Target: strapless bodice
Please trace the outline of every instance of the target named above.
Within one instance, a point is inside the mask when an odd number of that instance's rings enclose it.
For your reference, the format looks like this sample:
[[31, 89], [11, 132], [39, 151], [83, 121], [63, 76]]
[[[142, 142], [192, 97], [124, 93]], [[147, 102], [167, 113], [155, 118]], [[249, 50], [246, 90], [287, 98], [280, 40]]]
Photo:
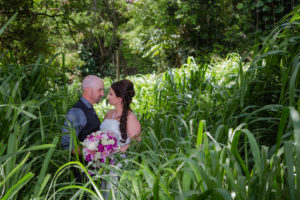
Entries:
[[100, 126], [100, 130], [108, 130], [108, 131], [113, 133], [117, 139], [118, 146], [122, 146], [130, 143], [130, 139], [128, 136], [125, 143], [121, 142], [122, 139], [120, 130], [119, 125], [120, 127], [120, 122], [118, 120], [112, 119], [104, 119]]

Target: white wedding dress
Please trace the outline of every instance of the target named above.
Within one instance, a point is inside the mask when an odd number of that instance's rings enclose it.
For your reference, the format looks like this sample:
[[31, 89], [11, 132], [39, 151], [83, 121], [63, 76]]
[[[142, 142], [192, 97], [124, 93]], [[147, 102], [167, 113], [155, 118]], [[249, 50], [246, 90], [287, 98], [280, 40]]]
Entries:
[[[122, 138], [119, 126], [120, 124], [121, 123], [117, 120], [113, 118], [111, 119], [104, 119], [100, 126], [100, 130], [106, 130], [114, 134], [114, 135], [117, 139], [117, 143], [119, 147], [126, 145], [130, 143], [130, 139], [128, 136], [127, 138], [125, 142], [126, 143], [121, 142]], [[112, 185], [108, 182], [104, 181], [102, 185], [102, 189], [104, 189], [103, 194], [104, 199], [108, 199], [109, 195], [109, 190], [111, 190]], [[117, 174], [112, 171], [109, 171], [109, 175], [113, 177], [116, 181], [113, 182], [116, 184], [117, 184], [118, 180]], [[117, 163], [115, 166], [119, 167], [117, 168], [122, 168], [122, 164], [121, 163]], [[127, 156], [124, 154], [120, 154], [120, 158], [121, 157], [125, 158]]]
[[100, 130], [106, 130], [112, 133], [113, 133], [117, 140], [118, 146], [121, 146], [119, 147], [126, 145], [130, 143], [130, 139], [128, 136], [127, 138], [125, 142], [126, 143], [121, 142], [122, 138], [119, 126], [120, 126], [120, 122], [118, 120], [111, 118], [113, 119], [104, 119], [100, 126]]

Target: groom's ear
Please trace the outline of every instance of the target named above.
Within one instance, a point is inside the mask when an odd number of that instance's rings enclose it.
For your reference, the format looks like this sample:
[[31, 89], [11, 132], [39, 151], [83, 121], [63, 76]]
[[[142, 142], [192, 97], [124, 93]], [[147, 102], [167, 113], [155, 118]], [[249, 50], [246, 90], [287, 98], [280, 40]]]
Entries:
[[86, 88], [88, 93], [91, 93], [92, 92], [92, 88], [90, 87], [88, 87]]
[[88, 87], [86, 87], [83, 91], [82, 95], [83, 95], [88, 98], [89, 98], [92, 93], [92, 88]]

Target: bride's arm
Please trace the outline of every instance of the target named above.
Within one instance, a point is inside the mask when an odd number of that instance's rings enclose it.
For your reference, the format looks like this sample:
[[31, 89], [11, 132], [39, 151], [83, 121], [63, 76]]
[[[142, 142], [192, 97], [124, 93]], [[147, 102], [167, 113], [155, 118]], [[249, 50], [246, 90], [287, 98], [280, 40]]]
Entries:
[[128, 137], [132, 140], [136, 140], [140, 142], [141, 140], [141, 135], [140, 137], [141, 131], [141, 126], [136, 116], [131, 112], [128, 116], [127, 125], [127, 129]]
[[[131, 112], [128, 116], [127, 121], [127, 130], [128, 136], [130, 139], [131, 140], [136, 140], [140, 142], [141, 141], [141, 137], [140, 135], [141, 131], [141, 127], [139, 122], [135, 115]], [[120, 147], [120, 152], [124, 153], [129, 148], [130, 144], [125, 145]]]

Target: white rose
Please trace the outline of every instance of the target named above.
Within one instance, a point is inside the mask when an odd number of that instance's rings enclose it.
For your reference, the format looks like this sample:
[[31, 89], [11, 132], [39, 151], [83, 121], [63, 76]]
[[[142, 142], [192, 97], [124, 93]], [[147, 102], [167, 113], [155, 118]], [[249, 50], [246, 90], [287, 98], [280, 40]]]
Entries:
[[97, 146], [98, 146], [97, 142], [90, 142], [87, 144], [87, 148], [92, 151], [96, 151], [98, 149]]
[[102, 135], [102, 140], [108, 140], [108, 136], [105, 134]]
[[99, 152], [98, 151], [95, 155], [95, 160], [100, 160], [101, 156], [101, 153]]
[[113, 145], [114, 144], [114, 140], [110, 139], [112, 140], [105, 140], [101, 143], [104, 145]]

